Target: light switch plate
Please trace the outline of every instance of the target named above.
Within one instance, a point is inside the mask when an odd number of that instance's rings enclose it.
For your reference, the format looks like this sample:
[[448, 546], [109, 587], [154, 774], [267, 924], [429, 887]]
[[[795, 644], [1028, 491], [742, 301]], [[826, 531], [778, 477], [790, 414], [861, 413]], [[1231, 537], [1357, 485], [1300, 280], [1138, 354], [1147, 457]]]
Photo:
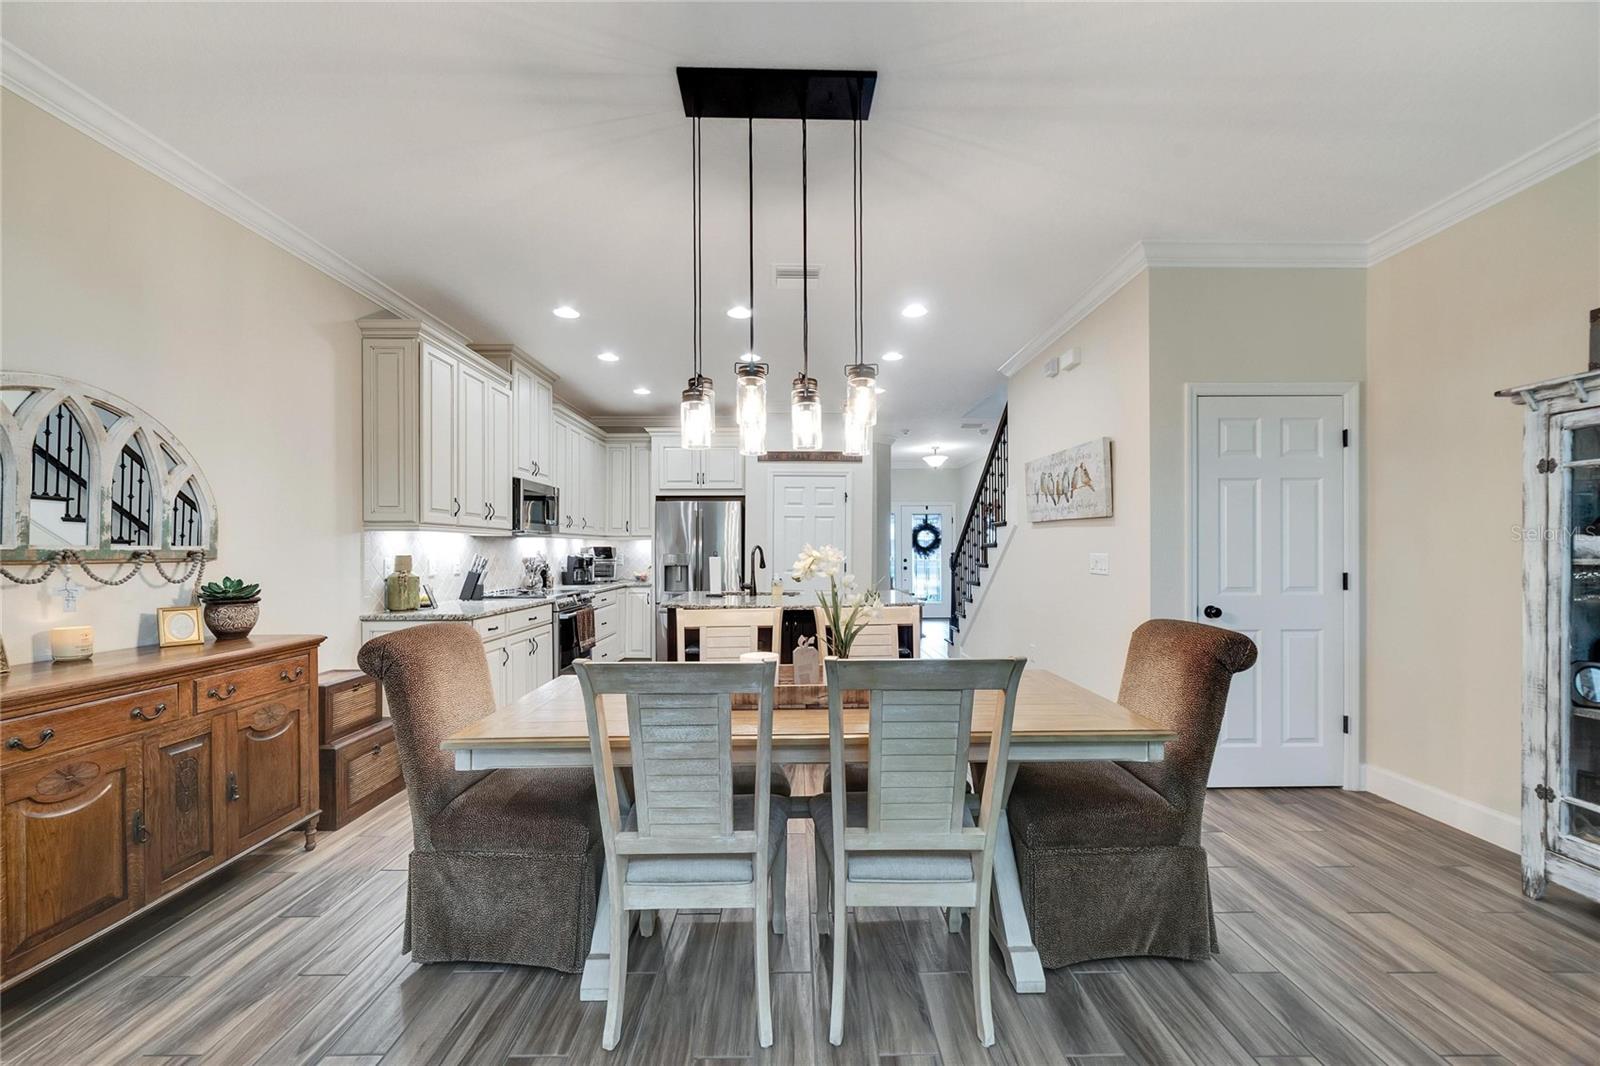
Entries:
[[1108, 553], [1089, 553], [1089, 573], [1093, 575], [1106, 576], [1110, 575], [1109, 557]]

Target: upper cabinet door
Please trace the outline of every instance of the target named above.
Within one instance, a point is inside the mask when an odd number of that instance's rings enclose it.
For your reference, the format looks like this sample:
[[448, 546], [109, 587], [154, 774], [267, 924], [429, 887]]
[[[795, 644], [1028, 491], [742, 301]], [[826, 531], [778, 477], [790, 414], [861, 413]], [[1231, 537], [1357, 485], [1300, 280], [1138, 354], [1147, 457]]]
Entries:
[[744, 459], [736, 446], [714, 446], [700, 452], [701, 466], [700, 488], [741, 490], [744, 486]]
[[373, 339], [363, 343], [363, 482], [364, 520], [371, 522], [408, 523], [418, 521], [421, 475], [419, 471], [418, 370], [416, 341]]
[[662, 490], [692, 490], [700, 488], [701, 469], [697, 452], [674, 443], [656, 442], [659, 455], [657, 486]]
[[486, 467], [490, 512], [487, 524], [491, 528], [509, 531], [512, 527], [512, 446], [513, 408], [511, 390], [501, 383], [491, 381], [488, 385], [487, 419], [485, 437], [487, 450]]
[[606, 465], [606, 531], [611, 535], [624, 536], [631, 532], [632, 472], [630, 444], [624, 443], [610, 443], [605, 446]]
[[654, 493], [651, 475], [651, 446], [643, 441], [629, 445], [631, 470], [629, 535], [647, 536], [653, 533]]
[[576, 501], [574, 480], [572, 476], [572, 436], [567, 423], [558, 420], [553, 423], [553, 437], [552, 462], [550, 482], [556, 485], [559, 491], [558, 528], [564, 532], [572, 527], [572, 513]]
[[543, 482], [552, 482], [556, 475], [554, 451], [553, 390], [549, 382], [535, 375], [533, 387], [534, 432], [532, 437], [534, 477]]
[[427, 524], [456, 524], [460, 514], [460, 501], [456, 483], [458, 472], [458, 398], [457, 361], [449, 353], [425, 343], [422, 350], [421, 393], [421, 503], [420, 522]]
[[529, 370], [519, 363], [512, 366], [513, 381], [514, 425], [512, 459], [512, 466], [516, 477], [531, 478], [535, 477], [536, 461], [536, 441], [538, 421], [535, 405], [535, 384], [538, 378]]
[[487, 526], [491, 507], [488, 479], [489, 381], [480, 371], [463, 363], [459, 365], [458, 378], [459, 397], [457, 407], [459, 445], [458, 449], [457, 482], [461, 509], [459, 519], [460, 524]]

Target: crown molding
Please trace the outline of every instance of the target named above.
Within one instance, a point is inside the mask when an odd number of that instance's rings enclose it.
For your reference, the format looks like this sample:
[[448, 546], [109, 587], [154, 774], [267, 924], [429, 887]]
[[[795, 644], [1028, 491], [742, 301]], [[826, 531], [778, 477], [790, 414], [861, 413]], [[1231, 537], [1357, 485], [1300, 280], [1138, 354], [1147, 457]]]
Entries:
[[1600, 152], [1600, 116], [1591, 118], [1374, 237], [1367, 242], [1367, 265], [1373, 265]]
[[1367, 246], [1365, 242], [1201, 242], [1145, 241], [1142, 245], [1147, 267], [1212, 268], [1363, 268], [1367, 265]]
[[369, 273], [233, 187], [150, 132], [8, 42], [0, 41], [0, 85], [169, 183], [399, 317], [422, 321], [459, 344], [466, 344], [466, 336]]
[[1013, 376], [1069, 330], [1079, 323], [1124, 286], [1147, 268], [1143, 243], [1136, 243], [1115, 262], [1067, 311], [1015, 352], [998, 367], [999, 372], [1006, 377]]

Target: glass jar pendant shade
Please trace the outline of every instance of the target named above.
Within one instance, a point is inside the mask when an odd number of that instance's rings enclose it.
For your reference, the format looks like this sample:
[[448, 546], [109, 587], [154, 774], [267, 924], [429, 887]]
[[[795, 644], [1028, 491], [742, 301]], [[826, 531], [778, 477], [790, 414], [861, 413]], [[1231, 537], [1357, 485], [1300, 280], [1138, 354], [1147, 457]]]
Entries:
[[869, 426], [876, 426], [878, 404], [876, 391], [877, 367], [870, 364], [856, 364], [846, 368], [846, 417], [858, 420]]
[[802, 373], [794, 379], [791, 392], [791, 410], [790, 414], [792, 447], [798, 451], [812, 451], [820, 449], [822, 440], [822, 414], [816, 379]]
[[873, 425], [853, 416], [851, 411], [847, 408], [844, 420], [844, 429], [845, 443], [843, 451], [846, 455], [866, 457], [871, 453], [874, 433]]
[[715, 396], [711, 379], [697, 375], [689, 380], [688, 387], [683, 391], [680, 412], [681, 446], [692, 449], [710, 448], [715, 430]]
[[764, 453], [767, 422], [767, 387], [768, 365], [758, 362], [745, 362], [736, 365], [736, 419], [739, 435], [741, 455], [760, 455]]

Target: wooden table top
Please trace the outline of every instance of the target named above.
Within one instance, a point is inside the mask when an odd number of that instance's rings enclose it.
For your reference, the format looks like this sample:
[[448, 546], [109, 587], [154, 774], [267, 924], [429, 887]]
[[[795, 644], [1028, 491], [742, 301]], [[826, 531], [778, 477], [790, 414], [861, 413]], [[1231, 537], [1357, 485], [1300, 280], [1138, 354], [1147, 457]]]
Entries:
[[[1049, 671], [1028, 669], [1021, 680], [1013, 724], [1013, 744], [1056, 742], [1135, 741], [1160, 744], [1175, 739], [1175, 734], [1162, 726]], [[575, 675], [564, 675], [444, 740], [444, 750], [463, 751], [486, 748], [554, 750], [576, 748], [587, 750], [589, 743], [582, 693]], [[827, 744], [829, 715], [826, 710], [779, 709], [774, 712], [774, 747]], [[986, 744], [1002, 693], [988, 690], [975, 695], [972, 725], [973, 741]], [[627, 718], [623, 696], [602, 696], [613, 747], [627, 746]], [[867, 710], [859, 708], [845, 710], [846, 735], [859, 739], [867, 734]], [[755, 711], [734, 711], [734, 738], [752, 739], [755, 732]]]

